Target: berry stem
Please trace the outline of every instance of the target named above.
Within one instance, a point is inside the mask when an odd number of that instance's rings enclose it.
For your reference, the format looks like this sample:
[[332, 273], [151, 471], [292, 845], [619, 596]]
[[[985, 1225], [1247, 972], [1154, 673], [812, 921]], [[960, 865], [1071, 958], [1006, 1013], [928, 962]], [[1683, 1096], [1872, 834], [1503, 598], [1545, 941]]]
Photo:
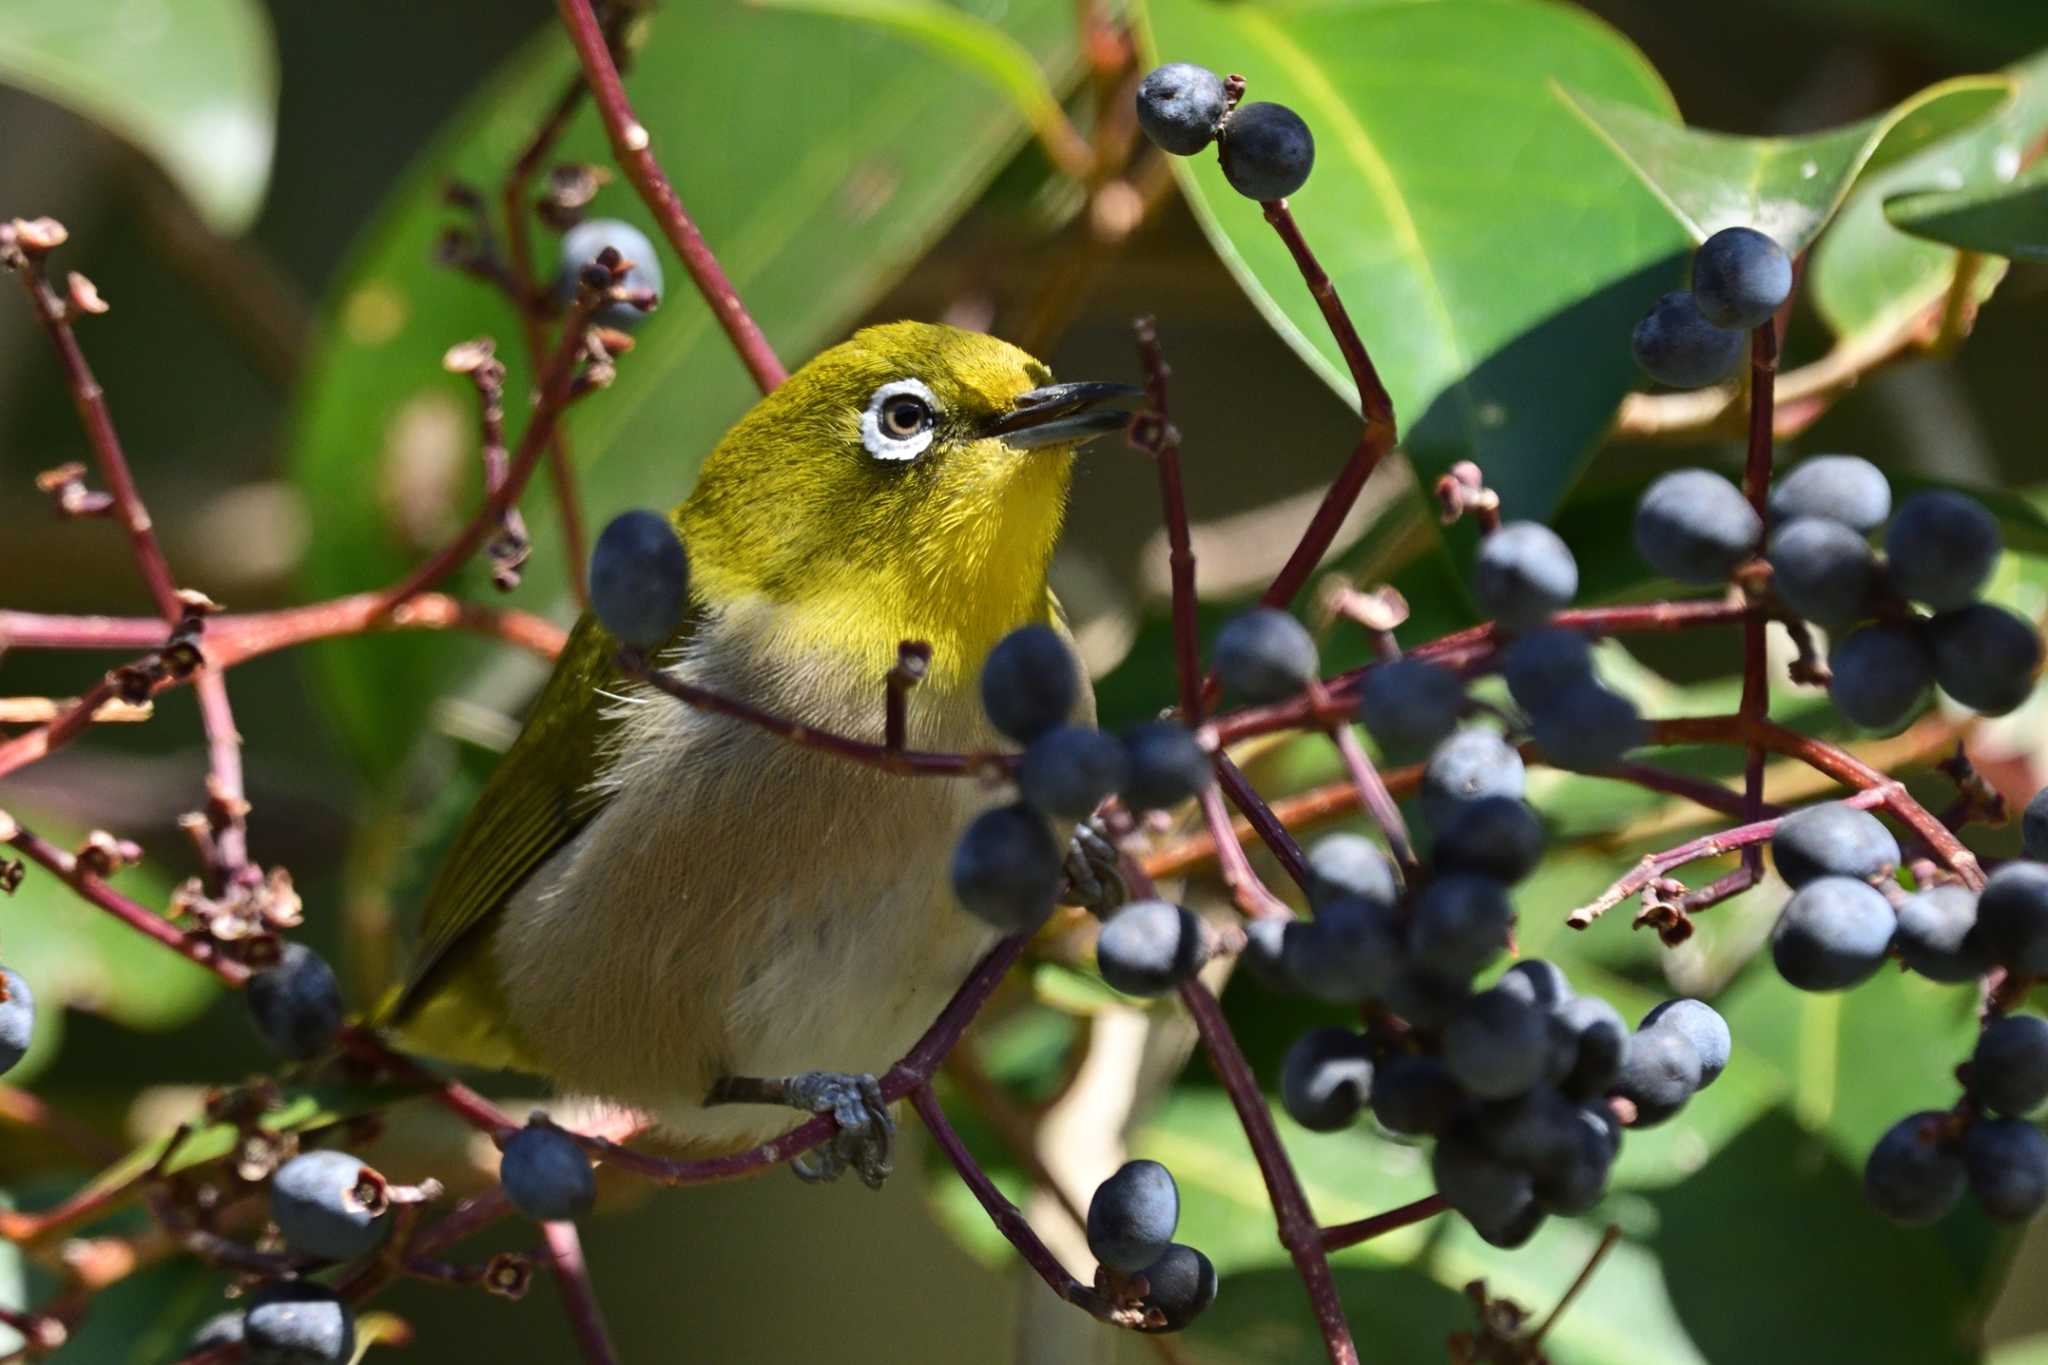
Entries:
[[[1197, 800], [1207, 828], [1208, 852], [1218, 863], [1220, 876], [1240, 911], [1250, 918], [1274, 917], [1293, 918], [1293, 911], [1269, 891], [1251, 866], [1239, 834], [1231, 821], [1219, 786], [1209, 786]], [[1247, 823], [1246, 833], [1253, 832]]]
[[634, 116], [603, 29], [593, 12], [591, 0], [557, 0], [557, 9], [572, 41], [610, 141], [614, 158], [660, 226], [742, 361], [764, 394], [775, 389], [788, 375], [651, 152], [649, 131]]
[[0, 777], [41, 760], [85, 731], [92, 723], [101, 706], [116, 697], [120, 689], [115, 677], [110, 674], [69, 704], [48, 722], [0, 743]]
[[[566, 637], [561, 628], [541, 617], [520, 610], [492, 608], [433, 592], [418, 594], [385, 616], [380, 614], [383, 592], [365, 592], [275, 611], [222, 615], [206, 619], [203, 636], [207, 666], [220, 671], [262, 655], [314, 641], [393, 629], [462, 630], [510, 643], [549, 660], [558, 654]], [[165, 629], [157, 618], [52, 615], [0, 610], [0, 649], [151, 650], [164, 644]]]
[[1197, 979], [1180, 986], [1180, 998], [1194, 1020], [1212, 1067], [1222, 1082], [1241, 1123], [1274, 1207], [1280, 1241], [1289, 1253], [1304, 1284], [1332, 1365], [1356, 1365], [1359, 1359], [1326, 1256], [1320, 1229], [1314, 1220], [1298, 1178], [1282, 1144], [1256, 1080], [1213, 994]]
[[1323, 1228], [1320, 1235], [1324, 1251], [1336, 1251], [1374, 1239], [1389, 1232], [1424, 1221], [1446, 1210], [1448, 1206], [1442, 1195], [1432, 1194], [1376, 1215], [1352, 1222]]
[[558, 1221], [542, 1224], [542, 1236], [555, 1272], [555, 1278], [565, 1314], [585, 1360], [592, 1365], [619, 1365], [619, 1358], [611, 1343], [583, 1254], [577, 1229], [573, 1222]]
[[[1768, 523], [1767, 501], [1772, 472], [1774, 387], [1778, 353], [1776, 319], [1768, 319], [1751, 332], [1750, 415], [1743, 490], [1761, 525]], [[1743, 622], [1744, 654], [1740, 711], [1747, 727], [1768, 718], [1769, 700], [1766, 605], [1760, 596], [1748, 605]], [[1766, 751], [1753, 737], [1749, 742], [1744, 779], [1745, 820], [1756, 821], [1762, 809]], [[1742, 883], [1730, 883], [1729, 895], [1746, 888], [1762, 875], [1761, 845], [1750, 845], [1742, 851]]]
[[928, 1084], [919, 1084], [908, 1092], [908, 1098], [933, 1139], [993, 1223], [1029, 1265], [1058, 1297], [1105, 1321], [1117, 1321], [1115, 1307], [1107, 1297], [1073, 1277], [1032, 1228], [1023, 1213], [1001, 1193], [951, 1125]]
[[1171, 371], [1163, 356], [1154, 321], [1149, 315], [1134, 322], [1145, 380], [1147, 411], [1132, 423], [1126, 443], [1150, 455], [1157, 472], [1164, 522], [1168, 540], [1173, 644], [1180, 710], [1186, 724], [1199, 725], [1204, 709], [1199, 657], [1195, 564], [1180, 464], [1179, 433], [1170, 418], [1167, 383]]

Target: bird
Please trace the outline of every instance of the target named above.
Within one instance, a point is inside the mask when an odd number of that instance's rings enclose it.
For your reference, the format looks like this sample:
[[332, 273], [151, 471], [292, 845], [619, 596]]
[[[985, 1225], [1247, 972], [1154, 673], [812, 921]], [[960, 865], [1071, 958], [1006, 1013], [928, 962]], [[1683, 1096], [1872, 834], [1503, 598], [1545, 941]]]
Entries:
[[[841, 1138], [800, 1161], [798, 1174], [830, 1179], [851, 1163], [872, 1186], [888, 1173], [888, 1116], [874, 1081], [927, 1027], [999, 933], [953, 903], [945, 869], [964, 825], [1003, 795], [975, 778], [904, 778], [797, 745], [730, 718], [689, 708], [620, 670], [618, 641], [587, 611], [574, 627], [521, 731], [468, 813], [425, 897], [413, 964], [378, 1019], [409, 1050], [451, 1061], [535, 1073], [563, 1091], [642, 1111], [668, 1145], [689, 1156], [738, 1152], [787, 1131], [790, 1105], [837, 1117]], [[929, 669], [908, 700], [910, 747], [972, 753], [1001, 745], [978, 700], [978, 672], [990, 649], [1012, 629], [1047, 624], [1072, 641], [1048, 576], [1079, 446], [1125, 425], [1131, 414], [1105, 404], [1140, 392], [1112, 382], [1055, 383], [1047, 366], [1004, 340], [939, 324], [901, 322], [868, 327], [812, 359], [760, 400], [707, 455], [693, 490], [668, 516], [689, 552], [689, 600], [676, 634], [647, 657], [679, 678], [815, 727], [871, 742], [883, 738], [883, 679], [904, 640], [930, 645]], [[1070, 722], [1093, 724], [1093, 693], [1083, 684]]]

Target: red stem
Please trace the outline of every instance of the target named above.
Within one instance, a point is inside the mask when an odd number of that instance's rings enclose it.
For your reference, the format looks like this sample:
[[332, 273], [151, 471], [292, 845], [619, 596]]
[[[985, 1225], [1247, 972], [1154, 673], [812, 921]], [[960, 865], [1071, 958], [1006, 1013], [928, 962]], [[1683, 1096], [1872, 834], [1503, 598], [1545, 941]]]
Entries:
[[571, 1222], [550, 1222], [542, 1225], [543, 1238], [555, 1271], [555, 1278], [566, 1315], [584, 1358], [591, 1365], [618, 1365], [619, 1358], [610, 1341], [600, 1306], [584, 1259], [576, 1226]]
[[1171, 423], [1167, 384], [1170, 369], [1163, 356], [1153, 318], [1139, 318], [1135, 326], [1146, 383], [1148, 413], [1132, 426], [1129, 443], [1151, 455], [1158, 477], [1163, 518], [1168, 541], [1173, 645], [1180, 710], [1185, 724], [1199, 725], [1204, 709], [1200, 675], [1197, 612], [1196, 569], [1180, 464], [1179, 432]]
[[[46, 724], [24, 732], [0, 744], [0, 777], [39, 761], [66, 744], [89, 727], [98, 708], [117, 694], [119, 684], [110, 676], [104, 678], [74, 701], [69, 707]], [[161, 622], [153, 624], [161, 634]]]
[[1275, 1211], [1280, 1241], [1289, 1253], [1304, 1284], [1332, 1365], [1357, 1365], [1358, 1357], [1322, 1244], [1322, 1238], [1255, 1079], [1213, 995], [1197, 980], [1182, 985], [1179, 996], [1194, 1020], [1212, 1066], [1225, 1087], [1246, 1134]]
[[1056, 1295], [1100, 1319], [1112, 1320], [1112, 1301], [1068, 1272], [1050, 1248], [1039, 1238], [1021, 1211], [1000, 1192], [952, 1127], [928, 1085], [920, 1085], [909, 1091], [909, 1101], [942, 1151], [997, 1228]]
[[1418, 1223], [1445, 1211], [1448, 1206], [1441, 1195], [1433, 1194], [1374, 1216], [1348, 1223], [1324, 1228], [1321, 1232], [1321, 1244], [1326, 1252], [1339, 1250], [1371, 1240], [1392, 1231]]
[[[1775, 320], [1768, 320], [1751, 332], [1751, 394], [1744, 492], [1761, 525], [1768, 517], [1767, 502], [1773, 463], [1773, 414], [1778, 342]], [[1743, 624], [1744, 660], [1740, 712], [1747, 725], [1766, 720], [1769, 712], [1769, 685], [1767, 661], [1767, 617], [1762, 600], [1749, 605]], [[1745, 818], [1755, 822], [1762, 808], [1766, 750], [1752, 738], [1746, 759], [1744, 788]], [[1743, 850], [1743, 874], [1752, 882], [1761, 875], [1761, 845]]]
[[779, 386], [788, 374], [744, 305], [650, 150], [650, 135], [633, 113], [603, 31], [588, 0], [557, 0], [558, 10], [579, 58], [583, 72], [608, 134], [615, 159], [660, 226], [763, 394]]

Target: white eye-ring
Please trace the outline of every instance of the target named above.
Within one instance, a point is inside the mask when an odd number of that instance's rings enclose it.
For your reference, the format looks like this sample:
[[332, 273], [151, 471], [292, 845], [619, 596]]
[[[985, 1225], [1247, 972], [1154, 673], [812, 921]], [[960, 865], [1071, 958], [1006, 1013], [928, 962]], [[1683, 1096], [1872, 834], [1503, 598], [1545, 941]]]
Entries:
[[913, 377], [888, 382], [876, 390], [861, 418], [863, 444], [870, 455], [878, 459], [894, 461], [913, 461], [931, 445], [938, 407], [936, 398], [924, 383]]

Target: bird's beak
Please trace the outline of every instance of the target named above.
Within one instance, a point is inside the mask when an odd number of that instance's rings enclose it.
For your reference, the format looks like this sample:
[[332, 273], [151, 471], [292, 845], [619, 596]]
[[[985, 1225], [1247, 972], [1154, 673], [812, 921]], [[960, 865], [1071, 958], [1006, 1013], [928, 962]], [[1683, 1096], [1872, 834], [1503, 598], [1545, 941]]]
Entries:
[[1011, 409], [994, 420], [989, 430], [1013, 447], [1028, 449], [1062, 445], [1077, 445], [1126, 426], [1133, 415], [1123, 409], [1094, 407], [1107, 401], [1142, 397], [1144, 391], [1131, 385], [1109, 382], [1074, 382], [1049, 385], [1020, 394]]

